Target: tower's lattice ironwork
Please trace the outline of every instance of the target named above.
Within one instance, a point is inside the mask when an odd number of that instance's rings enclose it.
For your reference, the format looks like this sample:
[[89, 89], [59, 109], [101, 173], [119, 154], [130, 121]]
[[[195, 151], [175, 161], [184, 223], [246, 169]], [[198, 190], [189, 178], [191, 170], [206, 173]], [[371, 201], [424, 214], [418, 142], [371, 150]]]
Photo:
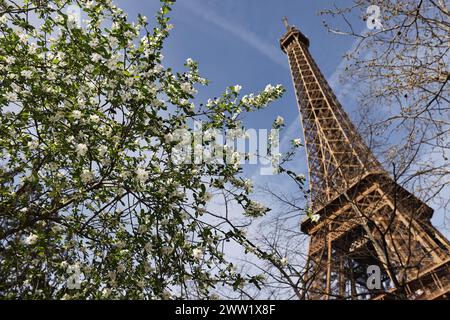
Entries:
[[[281, 48], [288, 56], [292, 78], [302, 119], [308, 162], [312, 210], [321, 217], [317, 223], [308, 219], [302, 222], [301, 229], [311, 236], [308, 255], [308, 270], [305, 276], [305, 289], [310, 299], [391, 299], [396, 298], [419, 299], [450, 299], [450, 243], [430, 222], [433, 210], [395, 182], [379, 163], [358, 133], [308, 51], [309, 41], [300, 31], [289, 25], [284, 19], [287, 31], [280, 41]], [[382, 287], [376, 289], [377, 281], [367, 273], [369, 266], [379, 266]]]

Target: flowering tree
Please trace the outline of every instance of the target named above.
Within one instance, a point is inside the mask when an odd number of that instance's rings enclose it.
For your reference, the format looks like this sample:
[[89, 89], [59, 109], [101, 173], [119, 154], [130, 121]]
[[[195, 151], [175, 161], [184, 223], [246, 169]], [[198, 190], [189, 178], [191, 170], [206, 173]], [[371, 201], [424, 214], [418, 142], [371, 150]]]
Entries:
[[[195, 106], [196, 86], [208, 84], [198, 73], [198, 64], [191, 59], [186, 60], [186, 71], [178, 73], [162, 66], [162, 47], [171, 27], [167, 15], [171, 8], [171, 0], [163, 0], [153, 28], [142, 15], [136, 23], [129, 22], [124, 12], [108, 0], [86, 1], [48, 1], [28, 0], [19, 5], [12, 1], [0, 1], [0, 296], [6, 298], [210, 298], [213, 287], [223, 285], [238, 291], [246, 283], [258, 284], [262, 279], [257, 275], [240, 275], [221, 250], [224, 241], [233, 241], [262, 259], [277, 262], [275, 258], [255, 247], [229, 216], [208, 210], [207, 203], [215, 193], [222, 193], [240, 206], [244, 215], [252, 217], [262, 215], [269, 209], [249, 199], [252, 188], [251, 182], [240, 177], [240, 159], [248, 156], [221, 145], [213, 133], [219, 130], [235, 130], [237, 136], [243, 132], [242, 115], [261, 108], [282, 95], [283, 87], [269, 85], [259, 94], [239, 97], [240, 86], [231, 86], [220, 97]], [[202, 162], [195, 158], [196, 151], [211, 147], [224, 151], [223, 160], [203, 155]], [[191, 127], [193, 120], [202, 121], [203, 137], [198, 144], [191, 141], [195, 133]], [[79, 13], [88, 18], [81, 24], [77, 14], [69, 14], [68, 5], [76, 5]]]

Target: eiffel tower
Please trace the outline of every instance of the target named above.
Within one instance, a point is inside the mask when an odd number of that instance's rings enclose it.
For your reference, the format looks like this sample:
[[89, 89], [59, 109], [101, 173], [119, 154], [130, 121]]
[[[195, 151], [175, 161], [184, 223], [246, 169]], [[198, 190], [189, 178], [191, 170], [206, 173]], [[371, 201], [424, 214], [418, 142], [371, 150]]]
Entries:
[[317, 223], [308, 218], [301, 223], [301, 230], [310, 236], [305, 287], [307, 299], [372, 299], [376, 300], [393, 299], [450, 299], [450, 243], [440, 232], [431, 225], [432, 209], [394, 181], [377, 160], [357, 131], [310, 54], [308, 38], [284, 19], [286, 33], [280, 40], [281, 49], [288, 57], [294, 87], [301, 116], [308, 162], [311, 209], [320, 217]]

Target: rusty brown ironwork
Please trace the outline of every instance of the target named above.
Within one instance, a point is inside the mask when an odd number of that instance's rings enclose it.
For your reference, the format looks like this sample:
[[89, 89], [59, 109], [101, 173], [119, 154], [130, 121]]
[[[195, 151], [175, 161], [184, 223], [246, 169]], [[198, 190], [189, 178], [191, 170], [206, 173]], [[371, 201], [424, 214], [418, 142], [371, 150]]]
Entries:
[[[301, 230], [310, 236], [307, 271], [305, 278], [307, 297], [311, 299], [450, 299], [450, 242], [429, 222], [434, 212], [431, 208], [397, 183], [377, 160], [358, 132], [341, 105], [309, 52], [309, 39], [295, 27], [289, 25], [285, 17], [284, 21], [287, 31], [280, 41], [281, 48], [288, 58], [302, 124], [308, 161], [311, 208], [321, 218], [317, 222], [307, 219], [301, 223]], [[369, 284], [371, 277], [367, 274], [368, 266], [378, 266], [381, 271], [379, 275], [381, 287], [375, 288]]]

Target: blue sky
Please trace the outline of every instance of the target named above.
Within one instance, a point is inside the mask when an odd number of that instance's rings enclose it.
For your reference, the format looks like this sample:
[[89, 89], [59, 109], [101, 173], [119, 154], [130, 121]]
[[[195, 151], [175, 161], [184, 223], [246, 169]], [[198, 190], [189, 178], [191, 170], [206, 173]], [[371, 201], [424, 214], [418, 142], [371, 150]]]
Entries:
[[[316, 15], [318, 11], [332, 6], [333, 1], [251, 0], [242, 1], [230, 0], [223, 1], [211, 0], [183, 0], [176, 3], [170, 15], [175, 26], [165, 46], [164, 52], [166, 65], [182, 71], [185, 59], [190, 57], [200, 62], [200, 71], [212, 82], [208, 87], [200, 92], [199, 99], [217, 96], [229, 85], [239, 84], [243, 86], [243, 93], [253, 92], [264, 88], [267, 83], [282, 83], [288, 90], [283, 99], [275, 103], [267, 110], [253, 114], [247, 122], [247, 126], [260, 127], [270, 127], [273, 118], [279, 114], [287, 120], [298, 118], [298, 114], [288, 66], [287, 58], [279, 48], [278, 40], [284, 34], [284, 27], [281, 20], [284, 15], [288, 16], [291, 23], [300, 28], [311, 40], [311, 52], [327, 77], [331, 77], [340, 63], [342, 55], [352, 46], [352, 39], [328, 34], [322, 24], [322, 18]], [[116, 3], [127, 11], [131, 18], [141, 12], [151, 18], [159, 6], [159, 1], [125, 0], [117, 0]], [[364, 28], [364, 21], [359, 24]]]
[[[332, 79], [332, 86], [338, 86], [336, 79], [337, 70], [342, 61], [342, 55], [350, 49], [354, 41], [347, 37], [340, 37], [328, 33], [322, 24], [322, 18], [316, 13], [333, 5], [333, 1], [249, 0], [243, 1], [229, 0], [225, 1], [211, 0], [183, 0], [176, 3], [173, 10], [170, 14], [171, 22], [175, 26], [164, 48], [164, 65], [172, 67], [176, 70], [184, 70], [183, 63], [189, 57], [199, 61], [201, 74], [212, 82], [208, 87], [201, 89], [198, 98], [202, 100], [217, 96], [228, 86], [238, 84], [242, 85], [244, 94], [261, 90], [269, 83], [282, 85], [288, 90], [283, 98], [272, 104], [269, 108], [247, 116], [245, 123], [249, 128], [270, 128], [274, 119], [280, 114], [286, 121], [286, 132], [292, 138], [302, 136], [297, 106], [286, 56], [279, 48], [279, 38], [286, 32], [282, 20], [283, 15], [288, 16], [290, 23], [296, 26], [311, 39], [311, 52], [327, 78]], [[140, 12], [150, 19], [159, 7], [159, 1], [125, 0], [116, 0], [115, 3], [122, 8], [133, 18]], [[305, 160], [300, 151], [299, 170], [306, 171]], [[364, 28], [365, 24], [362, 20], [355, 23]], [[290, 139], [284, 139], [287, 144]]]

